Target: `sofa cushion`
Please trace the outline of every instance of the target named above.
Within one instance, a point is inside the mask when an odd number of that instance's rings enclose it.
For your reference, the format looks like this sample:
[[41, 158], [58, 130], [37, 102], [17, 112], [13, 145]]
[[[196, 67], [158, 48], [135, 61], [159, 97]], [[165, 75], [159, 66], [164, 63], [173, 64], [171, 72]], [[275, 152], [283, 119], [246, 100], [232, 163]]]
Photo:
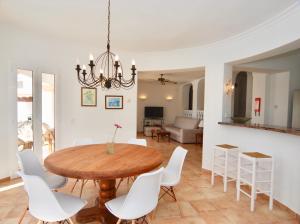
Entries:
[[165, 130], [170, 132], [171, 134], [180, 135], [180, 129], [176, 127], [172, 126], [167, 126], [163, 128], [165, 129]]
[[196, 129], [198, 125], [199, 122], [198, 119], [183, 117], [176, 117], [174, 125], [175, 127], [183, 129]]

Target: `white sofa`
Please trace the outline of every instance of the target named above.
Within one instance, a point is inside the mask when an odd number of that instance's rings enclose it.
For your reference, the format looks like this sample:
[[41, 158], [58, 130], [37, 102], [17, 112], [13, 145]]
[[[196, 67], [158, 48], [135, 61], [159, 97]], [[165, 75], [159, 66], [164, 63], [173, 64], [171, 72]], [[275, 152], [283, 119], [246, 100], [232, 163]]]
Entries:
[[181, 143], [196, 143], [196, 133], [201, 133], [203, 129], [198, 127], [200, 121], [198, 119], [192, 118], [176, 116], [174, 124], [165, 126], [164, 128], [165, 130], [170, 132], [171, 136], [172, 139], [177, 141]]

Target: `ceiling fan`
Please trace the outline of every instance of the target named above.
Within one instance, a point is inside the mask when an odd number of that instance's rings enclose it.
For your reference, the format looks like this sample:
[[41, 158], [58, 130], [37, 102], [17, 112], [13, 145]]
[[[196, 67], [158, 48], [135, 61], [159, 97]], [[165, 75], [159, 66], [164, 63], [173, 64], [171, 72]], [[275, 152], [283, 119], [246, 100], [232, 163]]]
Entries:
[[162, 84], [160, 85], [165, 85], [167, 83], [177, 84], [177, 82], [173, 81], [170, 80], [163, 77], [164, 74], [160, 74], [160, 76], [157, 80]]

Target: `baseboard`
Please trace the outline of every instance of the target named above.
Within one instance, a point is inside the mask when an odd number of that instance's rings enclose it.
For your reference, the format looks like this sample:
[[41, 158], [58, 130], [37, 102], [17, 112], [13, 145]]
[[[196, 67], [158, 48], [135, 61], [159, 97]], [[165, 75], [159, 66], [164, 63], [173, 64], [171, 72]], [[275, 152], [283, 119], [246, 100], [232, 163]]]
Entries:
[[[298, 214], [289, 208], [285, 205], [275, 199], [273, 199], [273, 201], [274, 205], [275, 205], [281, 208], [282, 209], [286, 210], [290, 212], [294, 215], [295, 215], [296, 219], [298, 222], [300, 224], [300, 214]], [[203, 168], [201, 170], [203, 173], [211, 175], [211, 171], [207, 169]], [[262, 194], [259, 196], [264, 197], [267, 199], [269, 199], [269, 196], [267, 195]]]
[[0, 183], [1, 183], [5, 182], [10, 181], [11, 178], [10, 177], [7, 177], [0, 179]]

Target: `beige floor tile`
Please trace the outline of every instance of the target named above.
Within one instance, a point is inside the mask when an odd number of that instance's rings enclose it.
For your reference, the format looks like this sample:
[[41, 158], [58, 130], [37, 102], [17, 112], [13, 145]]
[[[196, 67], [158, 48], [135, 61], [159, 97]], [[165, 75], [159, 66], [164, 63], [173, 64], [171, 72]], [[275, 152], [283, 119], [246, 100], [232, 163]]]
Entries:
[[158, 218], [161, 217], [181, 217], [180, 209], [178, 203], [176, 202], [164, 202], [159, 204], [156, 210], [156, 216], [154, 216]]
[[199, 212], [206, 211], [215, 211], [218, 209], [212, 204], [214, 203], [211, 203], [209, 199], [201, 199], [203, 200], [191, 201], [191, 205]]
[[203, 218], [206, 223], [209, 224], [233, 224], [233, 222], [230, 222], [220, 211], [216, 211], [217, 210], [213, 211], [204, 211], [200, 213], [201, 218]]
[[180, 210], [182, 218], [183, 217], [198, 216], [198, 213], [190, 203], [191, 202], [182, 201], [178, 203]]

